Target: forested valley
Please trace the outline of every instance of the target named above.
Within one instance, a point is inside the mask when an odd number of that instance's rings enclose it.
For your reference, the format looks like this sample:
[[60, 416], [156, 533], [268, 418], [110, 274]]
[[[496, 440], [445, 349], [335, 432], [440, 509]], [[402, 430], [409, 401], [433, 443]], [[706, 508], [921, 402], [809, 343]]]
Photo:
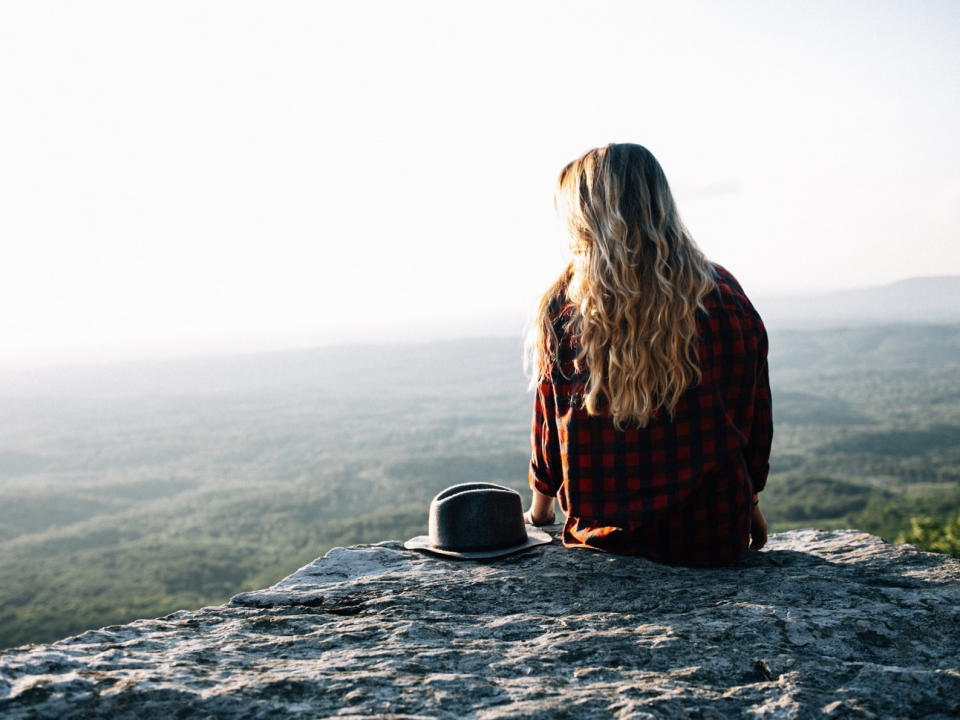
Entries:
[[[237, 592], [268, 586], [334, 547], [424, 534], [429, 500], [441, 489], [457, 482], [488, 480], [526, 491], [531, 401], [522, 372], [519, 339], [475, 339], [418, 345], [359, 345], [261, 355], [0, 373], [0, 648], [55, 640], [90, 629], [224, 602]], [[771, 332], [770, 368], [774, 395], [775, 431], [771, 478], [762, 499], [773, 532], [802, 527], [855, 528], [957, 555], [960, 539], [960, 325], [904, 325], [809, 332]]]

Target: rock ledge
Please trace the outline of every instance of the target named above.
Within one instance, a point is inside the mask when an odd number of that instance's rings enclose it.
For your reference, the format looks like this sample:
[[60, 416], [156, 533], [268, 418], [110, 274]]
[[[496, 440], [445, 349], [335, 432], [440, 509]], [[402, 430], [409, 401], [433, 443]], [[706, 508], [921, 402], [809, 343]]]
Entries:
[[319, 717], [464, 718], [536, 717], [699, 718], [949, 718], [960, 712], [960, 561], [888, 543], [864, 533], [797, 531], [772, 536], [764, 552], [748, 551], [737, 566], [716, 570], [692, 570], [550, 545], [492, 563], [443, 561], [403, 549], [397, 541], [334, 550], [267, 590], [238, 595], [228, 604], [90, 632], [50, 645], [24, 647], [0, 653], [0, 718], [315, 718]]

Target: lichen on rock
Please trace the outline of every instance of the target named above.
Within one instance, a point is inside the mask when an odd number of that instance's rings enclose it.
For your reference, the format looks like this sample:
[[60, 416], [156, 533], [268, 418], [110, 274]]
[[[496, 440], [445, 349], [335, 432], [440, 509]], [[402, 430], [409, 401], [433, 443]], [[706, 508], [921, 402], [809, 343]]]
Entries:
[[770, 718], [948, 718], [960, 714], [960, 561], [889, 543], [856, 531], [796, 531], [772, 536], [764, 552], [748, 551], [736, 566], [708, 571], [669, 567], [638, 559], [563, 548], [556, 543], [492, 562], [444, 560], [407, 550], [397, 541], [334, 550], [269, 589], [237, 595], [229, 604], [90, 632], [51, 645], [29, 646], [0, 653], [0, 718], [170, 718], [463, 717]]

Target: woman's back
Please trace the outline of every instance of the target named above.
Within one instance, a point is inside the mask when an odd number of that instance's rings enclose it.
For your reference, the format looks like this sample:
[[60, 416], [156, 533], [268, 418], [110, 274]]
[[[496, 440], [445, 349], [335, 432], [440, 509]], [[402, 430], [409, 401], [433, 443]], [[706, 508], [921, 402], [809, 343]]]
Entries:
[[675, 564], [709, 566], [731, 563], [749, 542], [752, 519], [763, 525], [755, 497], [765, 484], [772, 433], [766, 334], [760, 318], [731, 274], [706, 260], [682, 224], [662, 169], [647, 149], [634, 145], [612, 145], [588, 152], [562, 170], [558, 183], [557, 208], [570, 233], [573, 261], [542, 300], [538, 320], [531, 336], [537, 393], [533, 425], [530, 482], [535, 491], [531, 518], [546, 498], [557, 496], [567, 517], [563, 543], [646, 557]]
[[731, 563], [747, 545], [753, 494], [761, 491], [767, 475], [772, 426], [766, 360], [767, 342], [763, 324], [732, 275], [717, 265], [717, 287], [704, 300], [705, 309], [697, 319], [701, 383], [682, 394], [672, 417], [662, 409], [646, 426], [617, 429], [606, 406], [593, 416], [584, 407], [585, 373], [574, 368], [580, 350], [577, 334], [563, 330], [572, 309], [569, 303], [558, 302], [554, 310], [559, 342], [559, 362], [551, 376], [539, 382], [534, 411], [530, 484], [543, 495], [556, 496], [568, 518], [563, 535], [564, 545], [588, 547], [624, 554], [638, 554], [669, 564], [712, 566]]

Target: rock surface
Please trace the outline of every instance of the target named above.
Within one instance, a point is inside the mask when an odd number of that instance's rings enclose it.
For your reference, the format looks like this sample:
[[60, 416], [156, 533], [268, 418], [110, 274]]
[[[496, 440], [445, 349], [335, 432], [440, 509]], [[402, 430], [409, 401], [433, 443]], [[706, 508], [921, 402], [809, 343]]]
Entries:
[[275, 718], [362, 717], [725, 718], [948, 718], [960, 714], [960, 561], [856, 532], [797, 531], [773, 536], [764, 552], [748, 551], [737, 566], [716, 570], [691, 570], [552, 545], [490, 563], [436, 559], [407, 550], [396, 542], [334, 550], [270, 589], [238, 595], [229, 604], [91, 632], [50, 645], [28, 646], [0, 653], [0, 718]]

